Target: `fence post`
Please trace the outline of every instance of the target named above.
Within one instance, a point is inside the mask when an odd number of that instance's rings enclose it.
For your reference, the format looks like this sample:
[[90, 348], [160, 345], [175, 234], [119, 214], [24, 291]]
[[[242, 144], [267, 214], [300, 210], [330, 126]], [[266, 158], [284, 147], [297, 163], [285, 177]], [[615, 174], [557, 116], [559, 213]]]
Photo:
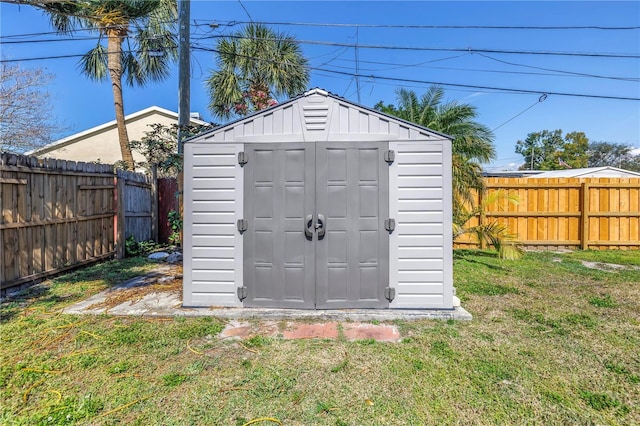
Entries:
[[153, 164], [151, 171], [151, 189], [150, 187], [151, 195], [151, 236], [154, 242], [157, 243], [159, 242], [158, 231], [159, 218], [158, 217], [158, 186], [157, 169], [157, 165]]
[[[477, 191], [478, 193], [479, 222], [479, 226], [481, 229], [485, 222], [485, 210], [483, 204], [483, 195], [484, 191], [481, 189]], [[484, 249], [486, 248], [486, 244], [484, 238], [480, 238], [479, 245], [480, 243], [480, 249]], [[484, 233], [481, 234], [484, 235]]]
[[581, 249], [584, 250], [588, 249], [589, 227], [589, 183], [585, 183], [587, 182], [581, 184], [581, 212], [580, 219], [581, 223], [580, 246]]
[[117, 239], [117, 258], [122, 260], [125, 256], [125, 208], [124, 197], [125, 191], [126, 179], [118, 169], [116, 177], [117, 211], [117, 227], [116, 231]]

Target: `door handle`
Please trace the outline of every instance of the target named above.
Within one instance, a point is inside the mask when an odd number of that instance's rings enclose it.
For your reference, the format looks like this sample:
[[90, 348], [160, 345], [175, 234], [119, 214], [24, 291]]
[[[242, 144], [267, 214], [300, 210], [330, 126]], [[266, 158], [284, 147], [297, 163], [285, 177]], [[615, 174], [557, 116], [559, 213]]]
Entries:
[[305, 219], [305, 228], [304, 233], [305, 231], [305, 237], [310, 241], [312, 240], [313, 234], [313, 215], [307, 215]]
[[322, 214], [318, 214], [318, 216], [317, 223], [315, 227], [317, 231], [318, 240], [322, 240], [324, 238], [325, 234], [326, 220], [324, 216]]

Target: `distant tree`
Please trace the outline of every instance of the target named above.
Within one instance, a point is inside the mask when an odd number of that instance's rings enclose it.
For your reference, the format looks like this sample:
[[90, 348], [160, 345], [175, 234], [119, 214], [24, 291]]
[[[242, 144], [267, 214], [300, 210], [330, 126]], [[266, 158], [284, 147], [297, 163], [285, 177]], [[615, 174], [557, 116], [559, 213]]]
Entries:
[[[177, 9], [176, 0], [103, 0], [63, 1], [17, 0], [17, 3], [29, 4], [43, 10], [49, 14], [53, 28], [60, 33], [73, 33], [78, 30], [92, 30], [99, 34], [97, 45], [83, 56], [80, 62], [81, 71], [90, 78], [99, 81], [107, 79], [111, 81], [119, 141], [123, 160], [131, 170], [134, 163], [124, 118], [122, 79], [132, 86], [136, 84], [142, 86], [151, 81], [164, 80], [169, 74], [169, 63], [177, 57], [177, 45], [174, 28], [177, 17]], [[106, 46], [102, 43], [106, 40]]]
[[295, 39], [287, 34], [275, 32], [262, 24], [249, 24], [242, 30], [220, 40], [217, 45], [218, 69], [211, 74], [206, 83], [210, 94], [210, 110], [219, 117], [226, 119], [235, 115], [242, 116], [264, 109], [277, 103], [276, 98], [283, 95], [292, 96], [304, 91], [309, 80], [309, 72], [308, 63]]
[[556, 170], [568, 168], [578, 168], [587, 167], [588, 153], [587, 154], [589, 140], [583, 132], [574, 132], [568, 133], [563, 137], [562, 130], [558, 129], [553, 131], [545, 130], [538, 132], [529, 133], [524, 141], [520, 140], [516, 143], [515, 152], [524, 156], [525, 161], [521, 168], [524, 170]]
[[[155, 124], [149, 124], [150, 130], [144, 132], [145, 135], [139, 140], [132, 140], [130, 144], [133, 150], [139, 152], [145, 157], [145, 161], [137, 164], [149, 171], [153, 165], [157, 167], [159, 177], [176, 177], [182, 169], [182, 158], [177, 152], [177, 139], [178, 131], [180, 127], [176, 124], [169, 125]], [[210, 125], [190, 125], [183, 129], [187, 137], [193, 135], [200, 133], [216, 125], [212, 124]]]
[[53, 110], [50, 100], [50, 94], [46, 89], [47, 84], [52, 80], [53, 76], [47, 73], [41, 68], [23, 68], [19, 65], [9, 65], [2, 63], [0, 77], [0, 150], [8, 152], [21, 153], [40, 147], [52, 142], [58, 133], [66, 130], [65, 126], [60, 125], [53, 120]]
[[402, 88], [397, 90], [397, 105], [378, 103], [373, 107], [377, 110], [392, 115], [453, 137], [452, 150], [453, 174], [453, 221], [462, 227], [466, 221], [468, 211], [464, 206], [470, 206], [473, 210], [473, 190], [481, 191], [485, 188], [482, 176], [481, 164], [488, 162], [495, 157], [495, 149], [493, 143], [494, 135], [486, 126], [476, 121], [477, 111], [474, 106], [454, 101], [443, 102], [444, 91], [441, 87], [433, 85], [420, 97], [413, 91]]
[[598, 167], [611, 166], [640, 172], [640, 154], [633, 154], [634, 147], [628, 145], [601, 141], [596, 142], [590, 142], [588, 148], [588, 167]]

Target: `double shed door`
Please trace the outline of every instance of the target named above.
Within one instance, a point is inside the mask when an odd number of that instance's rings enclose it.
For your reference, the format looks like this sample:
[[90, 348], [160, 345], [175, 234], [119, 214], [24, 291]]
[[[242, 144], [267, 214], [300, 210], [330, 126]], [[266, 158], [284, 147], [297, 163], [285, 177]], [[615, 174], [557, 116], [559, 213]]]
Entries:
[[388, 217], [388, 165], [383, 159], [389, 143], [369, 142], [343, 143], [311, 143], [245, 144], [244, 187], [244, 217], [247, 222], [247, 229], [244, 234], [244, 284], [247, 290], [243, 306], [321, 309], [344, 308], [388, 308], [384, 293], [388, 283], [388, 258], [389, 236], [383, 224]]

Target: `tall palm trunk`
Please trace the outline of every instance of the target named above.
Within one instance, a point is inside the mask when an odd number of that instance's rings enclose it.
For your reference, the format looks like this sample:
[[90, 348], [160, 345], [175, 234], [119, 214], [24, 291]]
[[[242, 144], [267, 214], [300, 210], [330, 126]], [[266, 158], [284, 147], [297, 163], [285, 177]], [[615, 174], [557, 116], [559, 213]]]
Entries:
[[123, 102], [122, 81], [123, 70], [122, 67], [122, 43], [127, 32], [126, 29], [118, 28], [107, 31], [107, 38], [108, 68], [112, 86], [115, 110], [118, 137], [123, 161], [126, 163], [128, 169], [133, 170], [135, 167], [131, 147], [130, 149], [128, 135], [126, 127]]

